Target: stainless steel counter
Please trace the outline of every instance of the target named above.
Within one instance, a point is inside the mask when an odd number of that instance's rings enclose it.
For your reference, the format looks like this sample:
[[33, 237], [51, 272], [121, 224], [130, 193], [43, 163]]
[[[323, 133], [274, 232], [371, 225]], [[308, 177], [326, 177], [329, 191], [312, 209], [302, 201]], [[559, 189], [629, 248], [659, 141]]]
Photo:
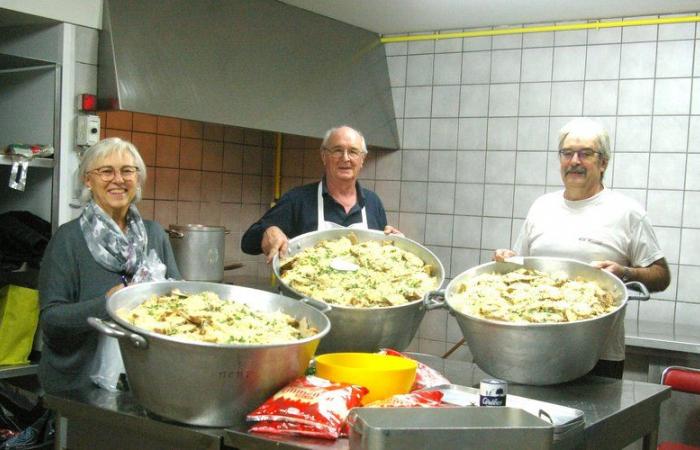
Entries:
[[625, 320], [625, 330], [626, 334], [625, 341], [626, 345], [640, 347], [674, 351], [695, 354], [700, 354], [700, 332], [697, 327], [686, 325], [648, 321], [635, 321]]
[[[247, 433], [242, 425], [228, 430], [203, 428], [180, 425], [151, 418], [134, 400], [130, 393], [111, 393], [96, 388], [45, 396], [47, 405], [69, 420], [66, 432], [70, 449], [92, 448], [111, 449], [171, 448], [188, 449], [247, 448], [270, 449], [275, 448], [348, 449], [348, 441], [344, 438], [334, 442], [315, 439], [289, 438], [270, 438]], [[509, 393], [578, 409], [585, 413], [585, 447], [592, 449], [618, 449], [644, 438], [644, 448], [651, 449], [656, 447], [660, 405], [662, 401], [670, 397], [670, 388], [661, 385], [627, 380], [617, 380], [588, 376], [560, 385], [541, 387], [509, 384]], [[442, 372], [455, 384], [473, 386], [486, 375], [472, 363], [440, 359], [434, 356], [414, 354], [416, 358]]]
[[9, 365], [0, 365], [0, 379], [19, 377], [23, 376], [32, 375], [36, 374], [38, 369], [38, 364], [34, 363], [27, 363], [29, 364]]
[[641, 382], [629, 381], [619, 381], [606, 378], [589, 376], [572, 382], [552, 387], [542, 387], [518, 385], [511, 386], [510, 393], [578, 409], [584, 412], [585, 422], [585, 446], [589, 449], [620, 449], [642, 438], [644, 449], [655, 449], [657, 445], [661, 402], [671, 396], [670, 387]]
[[128, 392], [110, 392], [96, 387], [88, 389], [64, 392], [59, 395], [46, 394], [44, 398], [46, 406], [57, 411], [57, 448], [76, 450], [84, 449], [117, 450], [139, 449], [160, 450], [218, 450], [222, 448], [223, 429], [217, 429], [187, 426], [150, 417]]
[[[670, 388], [662, 385], [628, 380], [619, 380], [593, 376], [586, 376], [571, 382], [550, 386], [536, 386], [509, 384], [509, 393], [581, 410], [585, 418], [585, 447], [591, 449], [619, 449], [642, 438], [644, 449], [655, 449], [657, 438], [661, 402], [671, 396]], [[476, 385], [486, 374], [473, 363], [447, 360], [428, 355], [415, 354], [414, 357], [445, 374], [453, 383], [465, 385]]]

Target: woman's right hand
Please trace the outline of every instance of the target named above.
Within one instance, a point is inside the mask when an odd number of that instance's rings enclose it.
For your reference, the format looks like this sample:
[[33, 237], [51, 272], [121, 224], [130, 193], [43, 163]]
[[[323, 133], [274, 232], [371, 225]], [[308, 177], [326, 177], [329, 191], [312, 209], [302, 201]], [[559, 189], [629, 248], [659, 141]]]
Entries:
[[492, 259], [497, 262], [502, 262], [506, 259], [511, 257], [516, 256], [516, 252], [513, 251], [509, 249], [497, 249], [495, 251]]
[[121, 283], [119, 284], [114, 286], [110, 289], [109, 289], [105, 295], [105, 297], [106, 299], [118, 291], [124, 288], [125, 287], [123, 283]]

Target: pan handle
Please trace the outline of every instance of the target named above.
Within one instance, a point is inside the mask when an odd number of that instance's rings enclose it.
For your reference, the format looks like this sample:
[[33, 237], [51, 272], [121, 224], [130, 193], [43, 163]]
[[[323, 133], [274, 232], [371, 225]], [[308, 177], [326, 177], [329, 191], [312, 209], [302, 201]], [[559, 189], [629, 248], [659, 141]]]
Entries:
[[641, 295], [628, 295], [628, 300], [632, 300], [645, 301], [649, 300], [650, 294], [648, 290], [644, 284], [640, 282], [636, 281], [631, 281], [626, 283], [625, 284], [626, 288], [630, 289], [635, 292], [637, 292]]
[[98, 331], [108, 336], [120, 339], [128, 339], [135, 348], [144, 349], [148, 348], [148, 341], [143, 336], [130, 332], [122, 327], [110, 321], [105, 321], [95, 317], [89, 317], [87, 320], [90, 325]]
[[439, 289], [426, 293], [423, 300], [423, 306], [427, 311], [431, 310], [446, 307], [445, 298], [445, 289]]
[[331, 311], [332, 307], [326, 303], [313, 299], [305, 297], [300, 300], [304, 303], [307, 304], [312, 307], [323, 313], [327, 313]]
[[179, 239], [183, 239], [184, 237], [184, 233], [181, 232], [176, 230], [170, 229], [166, 230], [166, 231], [170, 237], [170, 238]]

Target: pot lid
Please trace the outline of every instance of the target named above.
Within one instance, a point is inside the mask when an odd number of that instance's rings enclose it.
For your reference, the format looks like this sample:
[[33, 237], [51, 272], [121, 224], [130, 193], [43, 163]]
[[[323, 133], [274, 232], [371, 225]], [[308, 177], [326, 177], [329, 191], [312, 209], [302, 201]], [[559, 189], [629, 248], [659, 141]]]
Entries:
[[171, 224], [168, 229], [183, 232], [185, 231], [190, 232], [226, 232], [225, 227], [221, 226], [208, 225], [198, 224], [193, 224], [179, 225]]

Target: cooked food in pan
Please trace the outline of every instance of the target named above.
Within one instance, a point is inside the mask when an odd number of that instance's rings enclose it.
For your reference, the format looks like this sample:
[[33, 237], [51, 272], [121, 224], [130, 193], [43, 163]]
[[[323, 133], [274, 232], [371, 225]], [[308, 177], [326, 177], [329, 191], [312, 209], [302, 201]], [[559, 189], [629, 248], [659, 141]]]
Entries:
[[391, 240], [373, 240], [360, 242], [354, 234], [337, 239], [320, 241], [315, 246], [304, 249], [282, 263], [280, 267], [280, 278], [288, 286], [306, 296], [333, 304], [352, 307], [384, 307], [404, 304], [422, 298], [426, 292], [438, 287], [438, 279], [432, 275], [433, 268], [414, 254], [397, 247]]
[[258, 311], [242, 303], [221, 299], [214, 292], [204, 292], [196, 294], [183, 294], [175, 289], [171, 294], [160, 296], [155, 295], [130, 311], [122, 309], [117, 312], [120, 317], [137, 327], [161, 334], [196, 341], [223, 344], [278, 344], [296, 341], [315, 334], [319, 331], [309, 326], [305, 318], [299, 321], [281, 311], [271, 312]]
[[550, 274], [525, 268], [504, 274], [491, 273], [479, 275], [469, 279], [458, 285], [453, 297], [452, 307], [465, 314], [482, 318], [517, 323], [546, 323], [569, 322], [591, 318], [612, 311], [617, 307], [613, 294], [602, 289], [596, 282], [583, 280], [580, 276], [570, 280], [564, 272]]

